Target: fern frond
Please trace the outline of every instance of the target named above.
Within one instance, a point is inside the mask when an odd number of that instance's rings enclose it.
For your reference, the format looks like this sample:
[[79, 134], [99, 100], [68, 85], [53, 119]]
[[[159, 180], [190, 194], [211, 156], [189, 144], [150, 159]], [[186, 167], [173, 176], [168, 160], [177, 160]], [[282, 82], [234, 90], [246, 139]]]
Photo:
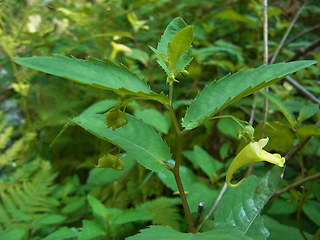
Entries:
[[29, 230], [33, 227], [32, 222], [44, 214], [55, 212], [55, 205], [51, 200], [50, 195], [53, 190], [53, 182], [56, 176], [57, 175], [52, 172], [50, 163], [41, 159], [37, 159], [24, 165], [18, 170], [13, 173], [6, 181], [0, 179], [0, 228], [6, 231], [14, 230], [19, 228]]

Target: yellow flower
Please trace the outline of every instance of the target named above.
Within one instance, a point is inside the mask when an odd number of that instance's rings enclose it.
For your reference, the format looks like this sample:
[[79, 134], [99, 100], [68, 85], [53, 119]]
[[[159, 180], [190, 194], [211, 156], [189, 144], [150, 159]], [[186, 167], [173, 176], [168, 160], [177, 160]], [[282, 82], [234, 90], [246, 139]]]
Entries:
[[237, 187], [246, 179], [244, 178], [239, 182], [236, 184], [231, 184], [230, 181], [233, 174], [236, 170], [245, 165], [252, 162], [266, 161], [279, 166], [279, 167], [283, 167], [285, 160], [286, 159], [279, 154], [272, 154], [262, 149], [262, 148], [266, 146], [269, 140], [268, 138], [263, 138], [265, 139], [262, 139], [257, 142], [252, 142], [250, 143], [241, 150], [239, 154], [235, 157], [230, 166], [228, 169], [226, 176], [226, 183], [231, 187]]

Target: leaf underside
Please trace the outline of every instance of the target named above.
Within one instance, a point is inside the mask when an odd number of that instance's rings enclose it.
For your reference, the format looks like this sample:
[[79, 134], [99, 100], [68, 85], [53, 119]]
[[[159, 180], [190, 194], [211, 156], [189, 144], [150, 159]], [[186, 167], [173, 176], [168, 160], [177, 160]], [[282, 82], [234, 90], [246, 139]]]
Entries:
[[258, 68], [245, 71], [240, 71], [232, 75], [228, 75], [221, 79], [206, 86], [196, 97], [187, 110], [186, 114], [182, 122], [182, 126], [189, 130], [190, 130], [196, 127], [204, 120], [211, 117], [223, 109], [235, 102], [257, 91], [278, 81], [284, 77], [299, 70], [314, 64], [316, 63], [316, 61], [309, 60], [305, 61], [300, 61], [285, 63], [281, 63], [270, 65], [263, 65]]

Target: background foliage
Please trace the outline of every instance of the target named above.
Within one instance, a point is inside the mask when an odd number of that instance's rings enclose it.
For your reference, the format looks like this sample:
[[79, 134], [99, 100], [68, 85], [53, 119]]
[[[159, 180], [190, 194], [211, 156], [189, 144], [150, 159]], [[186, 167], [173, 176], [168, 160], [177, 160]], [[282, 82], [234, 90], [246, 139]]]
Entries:
[[[209, 83], [232, 72], [258, 67], [263, 63], [262, 1], [254, 0], [193, 1], [145, 0], [132, 1], [78, 0], [2, 0], [0, 4], [0, 39], [1, 43], [0, 76], [0, 239], [144, 239], [155, 239], [160, 231], [166, 232], [165, 239], [189, 239], [186, 221], [183, 215], [181, 203], [176, 194], [177, 188], [172, 176], [160, 173], [151, 172], [136, 163], [135, 156], [125, 155], [121, 158], [126, 165], [123, 171], [95, 168], [99, 158], [109, 151], [116, 153], [113, 145], [88, 133], [71, 121], [75, 117], [87, 113], [101, 112], [126, 98], [113, 92], [82, 85], [54, 76], [16, 65], [13, 59], [19, 57], [63, 55], [86, 59], [110, 59], [118, 64], [122, 63], [158, 92], [167, 92], [166, 74], [158, 65], [156, 56], [148, 46], [156, 47], [165, 27], [176, 17], [181, 17], [194, 28], [194, 38], [191, 54], [193, 60], [187, 69], [190, 75], [178, 76], [180, 84], [174, 94], [174, 108], [180, 119], [183, 115], [192, 98]], [[270, 93], [264, 92], [257, 97], [254, 127], [257, 135], [260, 128], [264, 96], [270, 100], [268, 120], [264, 134], [270, 138], [266, 150], [280, 153], [288, 158], [283, 181], [276, 187], [269, 181], [268, 174], [280, 174], [264, 163], [256, 164], [253, 172], [255, 176], [248, 178], [247, 188], [227, 191], [215, 212], [203, 225], [203, 233], [196, 234], [194, 239], [209, 239], [210, 231], [215, 232], [216, 238], [243, 239], [315, 239], [319, 236], [320, 210], [320, 188], [319, 177], [300, 184], [301, 180], [320, 172], [319, 101], [316, 97], [312, 101], [286, 80], [272, 86]], [[227, 167], [246, 142], [238, 139], [239, 126], [230, 119], [223, 118], [213, 121], [204, 120], [204, 126], [195, 129], [185, 137], [181, 175], [192, 214], [196, 215], [199, 202], [205, 201], [204, 216], [208, 213], [223, 186]], [[271, 57], [297, 13], [301, 12], [275, 62], [308, 59], [320, 60], [319, 45], [319, 34], [320, 8], [314, 0], [304, 6], [302, 1], [280, 0], [269, 2], [269, 45]], [[159, 156], [170, 160], [170, 155], [163, 142], [175, 147], [174, 129], [169, 116], [169, 110], [157, 102], [138, 100], [130, 103], [126, 111], [143, 120], [135, 123], [153, 126], [164, 137], [151, 146], [159, 149]], [[259, 182], [268, 191], [276, 191], [294, 183], [298, 184], [279, 195], [274, 195], [264, 207], [260, 219], [250, 218], [250, 209], [247, 213], [248, 222], [244, 221], [240, 212], [253, 202], [262, 208], [268, 199], [257, 199], [253, 190]], [[292, 77], [313, 95], [320, 96], [319, 63], [296, 73]], [[249, 96], [223, 110], [224, 115], [231, 114], [242, 120], [249, 121], [254, 96]], [[257, 224], [259, 232], [243, 233], [251, 224]], [[248, 169], [243, 168], [235, 174], [236, 179], [241, 179]], [[307, 139], [306, 143], [300, 151], [294, 153], [295, 146]], [[160, 225], [143, 230], [141, 236], [136, 234], [151, 224]], [[230, 231], [230, 226], [237, 226], [237, 230]], [[235, 217], [224, 219], [227, 213]], [[164, 167], [156, 164], [148, 168]], [[244, 199], [235, 203], [233, 199]], [[157, 121], [147, 121], [156, 117]]]

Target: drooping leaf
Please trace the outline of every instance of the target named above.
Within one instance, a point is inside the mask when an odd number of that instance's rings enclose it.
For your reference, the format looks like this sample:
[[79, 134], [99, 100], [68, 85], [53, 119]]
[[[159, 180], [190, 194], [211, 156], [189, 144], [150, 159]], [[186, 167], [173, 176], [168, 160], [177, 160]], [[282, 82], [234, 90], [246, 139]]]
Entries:
[[228, 75], [221, 79], [215, 82], [213, 82], [203, 89], [196, 97], [188, 109], [184, 118], [183, 119], [182, 124], [188, 131], [196, 127], [205, 119], [211, 117], [234, 102], [259, 90], [276, 82], [287, 75], [316, 63], [315, 61], [295, 61], [297, 62], [281, 63], [270, 65], [263, 65], [258, 68], [245, 71], [240, 71], [232, 75]]
[[271, 102], [278, 108], [288, 121], [293, 129], [294, 129], [297, 123], [293, 114], [293, 112], [292, 112], [286, 107], [285, 102], [278, 97], [271, 93], [264, 90], [261, 90], [261, 93], [266, 97], [267, 97], [270, 102]]
[[178, 232], [167, 226], [160, 226], [151, 225], [149, 228], [141, 230], [139, 234], [126, 238], [128, 240], [172, 240], [220, 240], [230, 239], [243, 240], [249, 240], [252, 239], [244, 235], [244, 234], [236, 228], [225, 228], [217, 229], [210, 231], [202, 233], [190, 234], [192, 233], [184, 233]]
[[168, 171], [165, 165], [166, 161], [170, 160], [171, 156], [169, 149], [167, 145], [151, 126], [129, 114], [126, 115], [129, 120], [128, 124], [113, 131], [113, 130], [106, 128], [104, 121], [104, 114], [83, 114], [73, 119], [74, 122], [88, 131], [101, 138], [111, 142], [120, 147], [133, 157], [146, 168], [156, 172]]
[[272, 194], [276, 189], [277, 186], [281, 179], [282, 169], [278, 167], [273, 167], [260, 181], [255, 175], [248, 178], [238, 187], [230, 189], [227, 192], [223, 197], [214, 214], [215, 227], [220, 228], [218, 227], [232, 226], [237, 227], [248, 236], [252, 237], [256, 240], [263, 240], [267, 238], [269, 234], [268, 231], [263, 224], [263, 220], [260, 213]]
[[166, 96], [152, 92], [149, 86], [144, 81], [140, 79], [125, 66], [119, 66], [108, 60], [102, 61], [97, 59], [83, 60], [72, 57], [72, 58], [60, 55], [55, 55], [54, 57], [38, 56], [27, 58], [21, 58], [15, 59], [15, 63], [28, 67], [47, 73], [65, 78], [79, 83], [109, 90], [119, 93], [131, 94], [143, 98], [152, 99], [163, 103], [167, 103]]

